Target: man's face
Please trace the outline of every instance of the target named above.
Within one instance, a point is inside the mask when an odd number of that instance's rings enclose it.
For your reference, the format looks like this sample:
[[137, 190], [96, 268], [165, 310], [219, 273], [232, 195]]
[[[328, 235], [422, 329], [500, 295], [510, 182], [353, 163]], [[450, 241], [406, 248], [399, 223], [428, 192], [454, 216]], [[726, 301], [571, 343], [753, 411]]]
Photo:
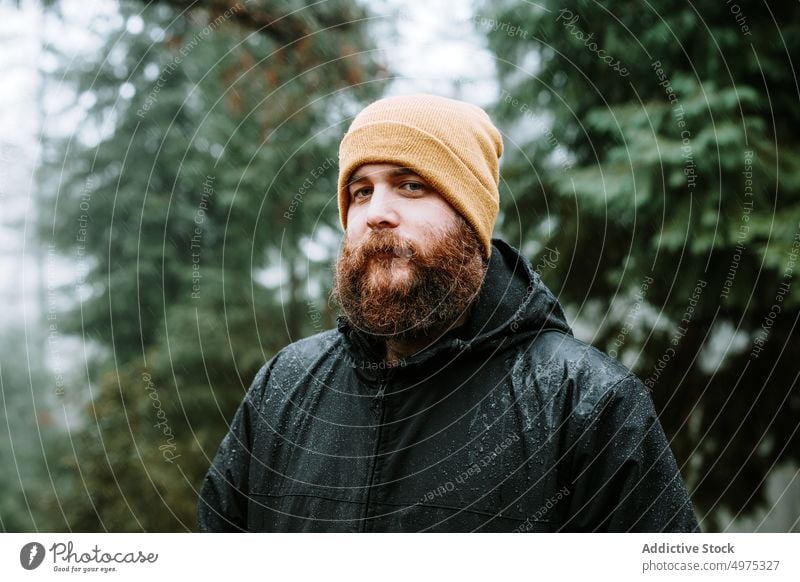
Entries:
[[445, 199], [412, 170], [389, 164], [370, 164], [359, 167], [353, 174], [349, 183], [350, 203], [348, 208], [346, 237], [337, 265], [334, 293], [343, 311], [353, 325], [370, 334], [402, 339], [420, 337], [451, 324], [463, 315], [478, 293], [485, 273], [481, 246], [473, 231]]

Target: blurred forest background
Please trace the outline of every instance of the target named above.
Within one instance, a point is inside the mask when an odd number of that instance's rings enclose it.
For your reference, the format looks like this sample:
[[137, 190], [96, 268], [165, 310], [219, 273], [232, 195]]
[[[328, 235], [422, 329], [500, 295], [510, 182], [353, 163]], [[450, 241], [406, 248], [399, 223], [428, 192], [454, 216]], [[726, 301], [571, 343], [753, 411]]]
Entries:
[[0, 428], [0, 531], [194, 531], [197, 489], [238, 403], [261, 364], [287, 343], [332, 326], [336, 315], [328, 303], [331, 268], [341, 238], [335, 199], [337, 146], [352, 116], [373, 99], [392, 93], [435, 92], [485, 106], [504, 133], [500, 220], [496, 231], [530, 258], [566, 308], [578, 336], [626, 363], [648, 384], [706, 531], [800, 531], [799, 343], [795, 329], [800, 315], [800, 134], [800, 89], [796, 59], [800, 53], [800, 6], [796, 3], [621, 0], [611, 3], [577, 0], [531, 2], [426, 2], [173, 0], [137, 1], [0, 1], [0, 59], [5, 87], [0, 90], [0, 384], [5, 422]]

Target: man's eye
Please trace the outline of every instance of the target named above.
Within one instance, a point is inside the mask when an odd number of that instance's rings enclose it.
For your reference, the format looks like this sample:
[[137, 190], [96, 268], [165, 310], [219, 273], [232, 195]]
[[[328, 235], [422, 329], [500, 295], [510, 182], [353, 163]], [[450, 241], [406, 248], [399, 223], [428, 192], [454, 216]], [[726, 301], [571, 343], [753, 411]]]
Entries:
[[407, 182], [403, 184], [402, 183], [401, 188], [405, 188], [409, 191], [414, 192], [420, 192], [425, 190], [425, 185], [417, 182]]
[[354, 199], [362, 198], [371, 194], [371, 188], [361, 188], [355, 191], [354, 191], [352, 195]]

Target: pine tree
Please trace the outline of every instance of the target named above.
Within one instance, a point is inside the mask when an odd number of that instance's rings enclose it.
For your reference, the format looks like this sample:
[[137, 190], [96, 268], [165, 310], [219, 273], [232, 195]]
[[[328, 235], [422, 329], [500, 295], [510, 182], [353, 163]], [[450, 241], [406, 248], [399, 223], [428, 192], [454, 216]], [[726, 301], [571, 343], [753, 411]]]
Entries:
[[531, 255], [558, 257], [555, 267], [542, 274], [581, 321], [592, 321], [591, 342], [630, 365], [648, 385], [707, 529], [715, 528], [714, 511], [722, 506], [737, 514], [761, 502], [765, 475], [778, 464], [800, 460], [797, 422], [800, 400], [797, 383], [800, 348], [792, 339], [800, 312], [800, 287], [794, 279], [800, 230], [800, 152], [797, 71], [790, 57], [798, 54], [800, 10], [796, 4], [711, 3], [622, 1], [611, 4], [572, 0], [563, 2], [483, 4], [482, 16], [475, 19], [495, 57], [502, 91], [495, 112], [515, 142], [507, 149], [502, 230]]
[[87, 368], [88, 428], [76, 437], [73, 479], [57, 493], [71, 499], [67, 523], [55, 513], [50, 529], [129, 531], [166, 531], [194, 529], [198, 488], [235, 409], [259, 367], [280, 348], [333, 318], [321, 304], [330, 276], [326, 260], [304, 252], [315, 244], [335, 256], [338, 228], [335, 209], [336, 147], [349, 115], [382, 90], [383, 67], [371, 52], [367, 34], [368, 15], [354, 2], [325, 3], [306, 8], [303, 2], [216, 2], [123, 3], [121, 18], [98, 57], [67, 77], [88, 112], [79, 134], [52, 144], [51, 171], [64, 173], [58, 191], [53, 193], [44, 239], [75, 261], [77, 284], [62, 291], [72, 307], [61, 316], [62, 331], [76, 334], [97, 353]]

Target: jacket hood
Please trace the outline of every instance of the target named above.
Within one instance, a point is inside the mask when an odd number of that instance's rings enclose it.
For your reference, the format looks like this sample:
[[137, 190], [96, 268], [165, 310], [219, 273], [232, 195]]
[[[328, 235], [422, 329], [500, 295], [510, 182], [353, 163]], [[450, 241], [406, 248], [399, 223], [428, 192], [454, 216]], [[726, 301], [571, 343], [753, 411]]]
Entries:
[[[573, 335], [562, 308], [553, 294], [545, 285], [530, 263], [515, 249], [500, 239], [492, 239], [493, 249], [485, 278], [478, 296], [464, 325], [445, 334], [432, 345], [404, 360], [403, 367], [414, 366], [439, 356], [449, 356], [456, 352], [469, 351], [473, 352], [496, 348], [501, 344], [508, 346], [530, 339], [544, 330], [558, 330]], [[344, 316], [339, 316], [337, 326], [344, 339], [346, 349], [352, 354], [354, 366], [359, 362], [381, 362], [384, 348], [381, 340], [352, 328]]]

